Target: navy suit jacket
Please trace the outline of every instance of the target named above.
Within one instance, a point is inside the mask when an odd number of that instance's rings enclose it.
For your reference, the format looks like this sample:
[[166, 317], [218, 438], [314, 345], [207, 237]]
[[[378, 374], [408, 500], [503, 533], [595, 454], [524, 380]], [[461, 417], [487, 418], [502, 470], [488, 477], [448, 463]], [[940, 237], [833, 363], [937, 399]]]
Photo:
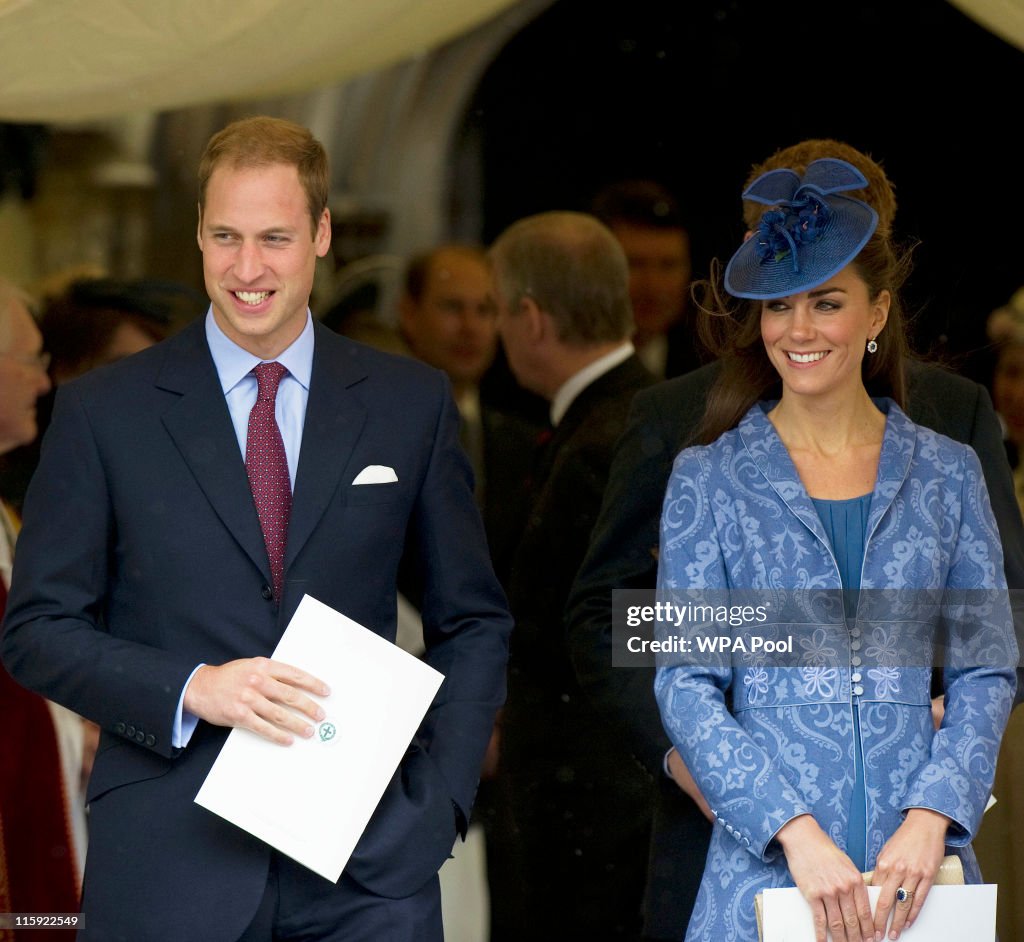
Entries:
[[[317, 327], [313, 367], [288, 537], [282, 603], [272, 601], [268, 560], [235, 434], [200, 319], [167, 342], [63, 387], [26, 505], [3, 641], [3, 658], [18, 681], [100, 724], [103, 734], [89, 788], [91, 836], [84, 900], [85, 938], [236, 939], [251, 919], [264, 892], [270, 848], [192, 802], [228, 731], [201, 722], [186, 749], [171, 747], [171, 727], [181, 690], [195, 665], [270, 654], [305, 592], [392, 640], [396, 629], [396, 576], [402, 556], [420, 579], [427, 661], [447, 677], [345, 871], [369, 894], [398, 898], [415, 893], [436, 873], [470, 811], [483, 754], [503, 692], [510, 619], [491, 568], [466, 458], [458, 444], [458, 418], [443, 374], [414, 361], [381, 353]], [[393, 467], [397, 483], [351, 486], [359, 471], [371, 464]]]

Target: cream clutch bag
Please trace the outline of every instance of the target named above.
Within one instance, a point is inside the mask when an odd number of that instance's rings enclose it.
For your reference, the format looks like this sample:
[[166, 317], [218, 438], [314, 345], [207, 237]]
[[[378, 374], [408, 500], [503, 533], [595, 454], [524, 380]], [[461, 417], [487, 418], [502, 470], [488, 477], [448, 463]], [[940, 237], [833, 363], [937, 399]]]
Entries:
[[[951, 855], [944, 858], [934, 879], [934, 885], [962, 885], [964, 881], [962, 863], [959, 857]], [[763, 941], [762, 912], [762, 894], [758, 893], [755, 897], [755, 909], [757, 922], [759, 942]], [[873, 877], [873, 870], [862, 874], [865, 884], [870, 884]]]

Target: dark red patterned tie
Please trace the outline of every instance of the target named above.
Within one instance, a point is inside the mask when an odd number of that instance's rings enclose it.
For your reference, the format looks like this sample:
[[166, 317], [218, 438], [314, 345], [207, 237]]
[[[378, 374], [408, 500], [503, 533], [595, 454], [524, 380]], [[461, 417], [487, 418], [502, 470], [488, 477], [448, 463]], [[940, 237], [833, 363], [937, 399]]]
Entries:
[[258, 382], [257, 400], [250, 414], [248, 425], [245, 464], [267, 551], [273, 583], [274, 598], [280, 602], [283, 580], [284, 557], [292, 497], [287, 459], [281, 434], [275, 418], [275, 402], [279, 383], [287, 371], [279, 362], [258, 364], [253, 370]]

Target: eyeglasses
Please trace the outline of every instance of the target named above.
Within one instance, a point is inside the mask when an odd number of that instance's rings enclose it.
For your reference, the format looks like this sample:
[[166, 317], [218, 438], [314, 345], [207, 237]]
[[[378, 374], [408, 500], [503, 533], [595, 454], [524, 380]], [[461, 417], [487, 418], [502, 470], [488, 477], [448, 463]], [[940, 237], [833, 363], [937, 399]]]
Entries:
[[36, 368], [42, 372], [47, 374], [51, 361], [51, 353], [45, 352], [34, 355], [19, 355], [6, 352], [0, 352], [0, 356], [4, 356], [15, 361], [27, 366]]

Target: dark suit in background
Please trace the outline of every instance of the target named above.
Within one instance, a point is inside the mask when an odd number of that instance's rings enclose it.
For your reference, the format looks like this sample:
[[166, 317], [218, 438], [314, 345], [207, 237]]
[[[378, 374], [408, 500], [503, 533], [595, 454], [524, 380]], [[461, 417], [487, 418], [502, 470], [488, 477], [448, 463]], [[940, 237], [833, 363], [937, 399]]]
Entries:
[[609, 735], [605, 721], [581, 695], [565, 644], [564, 605], [596, 520], [615, 445], [623, 429], [633, 394], [654, 382], [635, 354], [591, 383], [574, 399], [539, 457], [533, 478], [535, 497], [514, 562], [509, 589], [510, 603], [516, 622], [510, 661], [509, 699], [505, 712], [502, 760], [525, 858], [531, 938], [636, 938], [649, 832], [651, 782], [619, 741]]
[[[568, 609], [569, 645], [581, 686], [591, 701], [655, 779], [657, 790], [645, 902], [645, 938], [678, 940], [684, 936], [704, 867], [711, 826], [694, 804], [663, 771], [663, 758], [670, 747], [653, 695], [654, 669], [612, 668], [612, 592], [616, 589], [655, 589], [660, 520], [665, 490], [675, 455], [691, 442], [704, 412], [706, 397], [719, 369], [714, 363], [687, 375], [662, 383], [636, 396], [625, 433], [616, 451], [600, 514], [586, 558], [573, 588]], [[987, 393], [981, 386], [930, 365], [909, 363], [908, 413], [912, 420], [973, 447], [979, 456], [1003, 541], [1007, 581], [1011, 590], [1024, 589], [1024, 532], [1001, 439], [1000, 427]]]

